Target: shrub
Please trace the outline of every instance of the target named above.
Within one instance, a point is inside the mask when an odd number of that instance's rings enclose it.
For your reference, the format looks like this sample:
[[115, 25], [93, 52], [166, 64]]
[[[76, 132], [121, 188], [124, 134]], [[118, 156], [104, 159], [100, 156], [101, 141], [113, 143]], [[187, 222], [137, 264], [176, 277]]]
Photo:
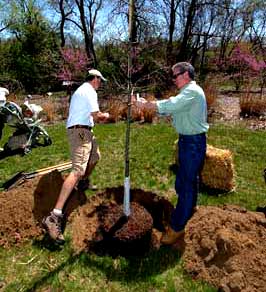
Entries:
[[264, 60], [263, 61], [259, 55], [255, 52], [245, 43], [238, 43], [232, 51], [230, 55], [223, 60], [218, 60], [217, 64], [222, 70], [226, 71], [230, 78], [234, 82], [235, 90], [239, 91], [243, 86], [247, 85], [250, 81], [252, 79], [258, 80], [262, 91], [265, 80], [265, 74], [266, 64]]
[[46, 121], [51, 122], [56, 120], [56, 116], [55, 103], [51, 101], [47, 100], [49, 101], [47, 101], [42, 105], [43, 111], [43, 116], [45, 117]]
[[10, 93], [14, 93], [23, 91], [23, 86], [18, 80], [11, 78], [13, 77], [5, 76], [1, 76], [0, 79], [0, 83], [2, 87], [4, 87], [8, 89]]
[[208, 109], [212, 107], [217, 99], [218, 95], [218, 90], [216, 86], [207, 80], [204, 84], [203, 87], [205, 93], [207, 105]]
[[[106, 108], [106, 110], [110, 113], [110, 117], [109, 122], [117, 122], [120, 120], [126, 120], [128, 115], [127, 98], [127, 96], [119, 96], [121, 97], [114, 98], [110, 98], [107, 103]], [[155, 113], [154, 113], [149, 110], [142, 111], [135, 106], [133, 104], [131, 107], [131, 120], [134, 121], [140, 121], [150, 123], [152, 123], [155, 116]], [[150, 100], [152, 97], [150, 96], [146, 99]]]
[[240, 97], [240, 116], [243, 117], [247, 117], [254, 116], [258, 117], [262, 116], [266, 116], [266, 96], [262, 96], [259, 94], [255, 94], [248, 90], [247, 92], [243, 93]]
[[107, 111], [108, 111], [110, 115], [109, 122], [117, 122], [123, 118], [124, 118], [127, 116], [126, 111], [127, 108], [125, 103], [118, 99], [112, 98], [110, 98], [107, 104]]

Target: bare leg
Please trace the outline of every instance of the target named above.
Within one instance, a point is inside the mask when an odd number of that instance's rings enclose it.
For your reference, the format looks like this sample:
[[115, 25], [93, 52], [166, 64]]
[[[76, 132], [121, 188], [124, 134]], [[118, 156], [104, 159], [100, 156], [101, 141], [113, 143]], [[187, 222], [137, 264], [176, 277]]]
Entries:
[[64, 207], [65, 203], [69, 197], [76, 184], [79, 179], [79, 175], [73, 172], [71, 172], [65, 180], [63, 184], [58, 198], [54, 209], [50, 214], [50, 215], [44, 218], [42, 222], [44, 227], [47, 231], [51, 238], [57, 242], [58, 244], [62, 244], [64, 243], [64, 239], [62, 227], [62, 222], [63, 216], [62, 211]]
[[56, 209], [60, 209], [62, 210], [65, 204], [76, 184], [80, 178], [78, 174], [73, 172], [71, 172], [65, 180], [62, 186], [57, 202], [55, 206]]

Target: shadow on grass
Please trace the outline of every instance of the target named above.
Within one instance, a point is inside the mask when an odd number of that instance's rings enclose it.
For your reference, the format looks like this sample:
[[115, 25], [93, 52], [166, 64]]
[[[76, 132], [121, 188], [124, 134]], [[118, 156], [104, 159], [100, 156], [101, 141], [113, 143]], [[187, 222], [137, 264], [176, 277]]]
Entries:
[[115, 269], [113, 260], [110, 265], [103, 266], [101, 261], [98, 261], [97, 258], [92, 259], [88, 257], [84, 259], [84, 264], [92, 264], [103, 272], [104, 272], [109, 281], [118, 281], [127, 283], [129, 282], [144, 281], [150, 277], [162, 273], [166, 270], [176, 265], [180, 260], [181, 255], [179, 252], [172, 249], [168, 247], [162, 247], [160, 250], [151, 252], [146, 255], [147, 256], [139, 257], [134, 256], [120, 259], [120, 267]]
[[51, 287], [51, 282], [55, 276], [65, 269], [77, 263], [83, 269], [96, 269], [104, 273], [108, 281], [118, 281], [126, 284], [130, 282], [140, 281], [144, 281], [148, 278], [154, 275], [160, 274], [166, 270], [176, 265], [180, 260], [181, 255], [179, 252], [168, 247], [162, 247], [160, 250], [151, 252], [144, 257], [135, 257], [119, 258], [120, 264], [115, 263], [115, 260], [109, 257], [100, 257], [94, 254], [82, 253], [75, 255], [70, 255], [67, 260], [62, 263], [53, 270], [49, 272], [37, 279], [32, 281], [24, 291], [31, 292], [35, 291], [48, 283]]
[[43, 238], [40, 240], [34, 240], [33, 242], [33, 246], [37, 246], [36, 247], [41, 249], [43, 248], [48, 250], [52, 252], [54, 252], [62, 250], [63, 246], [62, 244], [59, 244], [52, 240], [48, 234], [45, 234]]

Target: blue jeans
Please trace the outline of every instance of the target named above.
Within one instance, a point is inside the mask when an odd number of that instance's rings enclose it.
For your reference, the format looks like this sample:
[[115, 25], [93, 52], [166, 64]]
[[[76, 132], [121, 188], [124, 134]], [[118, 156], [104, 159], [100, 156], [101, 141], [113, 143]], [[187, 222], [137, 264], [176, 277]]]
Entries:
[[175, 188], [176, 192], [178, 196], [178, 202], [171, 216], [171, 220], [170, 224], [172, 229], [176, 231], [183, 230], [187, 222], [191, 217], [193, 213], [193, 210], [197, 203], [198, 190], [199, 186], [199, 173], [203, 165], [205, 157], [206, 151], [206, 134], [198, 134], [196, 135], [179, 135], [178, 147], [178, 151], [179, 167], [176, 175]]

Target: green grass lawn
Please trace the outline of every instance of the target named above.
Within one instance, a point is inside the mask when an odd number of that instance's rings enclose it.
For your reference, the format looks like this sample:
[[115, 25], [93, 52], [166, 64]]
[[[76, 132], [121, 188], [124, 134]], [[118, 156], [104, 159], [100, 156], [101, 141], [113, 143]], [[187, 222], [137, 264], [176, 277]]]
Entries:
[[[0, 291], [128, 291], [217, 291], [206, 284], [195, 281], [186, 274], [183, 269], [180, 254], [170, 248], [165, 247], [144, 257], [122, 258], [113, 259], [109, 257], [100, 257], [93, 254], [84, 254], [74, 255], [71, 246], [71, 239], [66, 229], [67, 242], [61, 250], [51, 251], [31, 242], [22, 247], [7, 250], [0, 247]], [[252, 131], [239, 127], [219, 124], [211, 126], [208, 136], [208, 144], [221, 148], [230, 149], [233, 153], [236, 172], [236, 179], [237, 187], [234, 193], [211, 196], [206, 193], [200, 194], [199, 203], [206, 205], [217, 205], [227, 203], [237, 204], [252, 210], [261, 205], [266, 205], [266, 187], [261, 173], [266, 166], [266, 155], [265, 151], [266, 131]], [[174, 176], [168, 166], [174, 162], [174, 142], [178, 138], [170, 124], [162, 123], [151, 125], [131, 124], [130, 160], [130, 175], [132, 188], [140, 188], [151, 191], [168, 198], [174, 203], [176, 199], [174, 189]], [[92, 181], [101, 189], [123, 185], [124, 173], [125, 123], [99, 125], [95, 126], [95, 133], [101, 150], [102, 158], [92, 175]], [[50, 147], [34, 149], [32, 153], [24, 157], [11, 157], [1, 160], [0, 179], [1, 184], [19, 171], [30, 171], [64, 162], [69, 160], [69, 153], [64, 124], [46, 127], [54, 142]], [[6, 130], [4, 140], [8, 134]]]

